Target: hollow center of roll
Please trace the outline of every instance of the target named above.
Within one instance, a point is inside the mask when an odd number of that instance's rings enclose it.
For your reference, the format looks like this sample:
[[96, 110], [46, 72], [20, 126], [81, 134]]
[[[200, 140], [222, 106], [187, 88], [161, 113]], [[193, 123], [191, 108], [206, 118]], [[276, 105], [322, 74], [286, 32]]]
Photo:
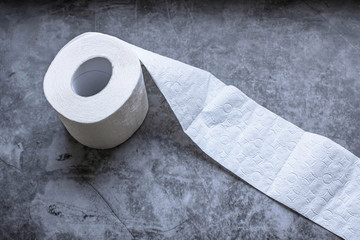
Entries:
[[75, 93], [81, 96], [86, 97], [92, 96], [98, 93], [105, 88], [109, 81], [111, 77], [112, 73], [112, 66], [109, 60], [103, 57], [96, 57], [89, 60], [80, 65], [80, 66], [75, 72], [72, 78], [72, 88]]

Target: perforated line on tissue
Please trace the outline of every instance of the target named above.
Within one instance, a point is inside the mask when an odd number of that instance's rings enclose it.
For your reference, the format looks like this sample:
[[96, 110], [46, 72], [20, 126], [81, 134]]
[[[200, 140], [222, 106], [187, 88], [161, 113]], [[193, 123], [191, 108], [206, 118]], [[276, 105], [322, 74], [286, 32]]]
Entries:
[[[358, 167], [356, 164], [357, 158], [337, 144], [324, 137], [314, 134], [306, 133], [300, 144], [300, 148], [295, 151], [294, 154], [301, 152], [302, 156], [295, 156], [288, 164], [287, 168], [279, 175], [280, 177], [268, 193], [268, 194], [291, 208], [295, 209], [305, 216], [336, 233], [341, 229], [343, 237], [349, 237], [355, 233], [352, 228], [360, 227], [360, 217], [350, 213], [348, 209], [354, 209], [355, 213], [358, 207], [351, 205], [351, 201], [348, 200], [349, 196], [346, 192], [351, 192], [347, 187], [359, 188], [359, 182], [356, 187], [356, 181], [351, 181], [351, 185], [348, 184], [353, 174], [348, 174], [348, 171], [354, 172]], [[297, 185], [287, 181], [291, 176], [295, 178], [295, 174], [297, 179]], [[359, 203], [360, 195], [351, 200]], [[291, 161], [297, 161], [296, 167], [291, 167]], [[329, 147], [325, 150], [320, 147], [328, 144]], [[348, 165], [344, 167], [343, 161], [347, 160]], [[323, 166], [312, 167], [316, 164], [322, 164]], [[339, 159], [334, 159], [336, 155], [342, 157]], [[313, 168], [322, 172], [313, 172]], [[315, 146], [314, 139], [319, 143]], [[320, 156], [315, 156], [317, 150]], [[333, 166], [333, 164], [340, 164], [341, 166]], [[316, 193], [310, 190], [317, 189]], [[301, 184], [302, 179], [304, 179], [304, 184]], [[293, 187], [298, 185], [298, 190]], [[304, 161], [303, 165], [298, 161]], [[338, 215], [335, 221], [334, 215]], [[325, 157], [320, 157], [322, 153]], [[351, 217], [354, 221], [349, 221]], [[302, 171], [301, 166], [305, 169]], [[345, 209], [340, 211], [339, 209]], [[347, 169], [347, 171], [342, 170]]]
[[[285, 162], [292, 149], [285, 148], [285, 155], [278, 156], [276, 152], [278, 147], [284, 148], [283, 144], [279, 140], [284, 133], [283, 131], [278, 131], [279, 134], [267, 134], [276, 130], [275, 124], [282, 126], [285, 122], [286, 131], [290, 128], [298, 129], [298, 128], [257, 104], [235, 87], [229, 86], [222, 91], [217, 96], [211, 103], [207, 105], [190, 127], [188, 133], [201, 148], [221, 164], [229, 169], [252, 185], [264, 192], [269, 188], [277, 173]], [[242, 103], [231, 111], [238, 111], [240, 114], [233, 116], [229, 113], [221, 116], [226, 116], [222, 119], [213, 119], [210, 117], [220, 115], [216, 112], [227, 108], [228, 102], [233, 102]], [[220, 141], [223, 147], [221, 152], [216, 152], [216, 148], [211, 147], [206, 139], [212, 137], [205, 135], [210, 132], [219, 137], [215, 130], [221, 134]], [[271, 159], [262, 157], [262, 149], [269, 148], [273, 153]], [[232, 121], [237, 118], [237, 123], [229, 123], [226, 121]], [[297, 142], [301, 135], [298, 135], [294, 141]], [[223, 97], [228, 94], [228, 101]], [[236, 134], [230, 138], [231, 132]], [[289, 146], [293, 148], [297, 145], [294, 144]], [[269, 170], [271, 171], [261, 171], [261, 169]], [[263, 118], [268, 120], [262, 122]], [[208, 124], [203, 124], [205, 120]], [[260, 124], [265, 122], [268, 124]], [[225, 99], [225, 102], [220, 101]]]

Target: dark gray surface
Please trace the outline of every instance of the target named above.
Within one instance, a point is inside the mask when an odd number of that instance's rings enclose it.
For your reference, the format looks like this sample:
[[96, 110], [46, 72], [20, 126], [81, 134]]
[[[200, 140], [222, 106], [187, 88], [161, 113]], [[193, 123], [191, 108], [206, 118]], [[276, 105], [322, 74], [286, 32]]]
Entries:
[[267, 197], [228, 172], [202, 153], [182, 131], [166, 101], [147, 74], [145, 79], [149, 97], [150, 109], [145, 122], [130, 140], [115, 149], [105, 151], [90, 149], [79, 144], [68, 134], [43, 95], [42, 80], [49, 64], [61, 47], [72, 38], [86, 31], [97, 31], [113, 35], [136, 45], [210, 71], [225, 83], [235, 85], [252, 98], [269, 109], [306, 130], [327, 136], [359, 156], [360, 152], [360, 8], [358, 3], [265, 1], [229, 2], [186, 1], [174, 2], [115, 2], [100, 3], [79, 1], [65, 4], [58, 1], [51, 3], [0, 3], [0, 130], [0, 239], [129, 239], [133, 238], [157, 239], [338, 239], [333, 234]]

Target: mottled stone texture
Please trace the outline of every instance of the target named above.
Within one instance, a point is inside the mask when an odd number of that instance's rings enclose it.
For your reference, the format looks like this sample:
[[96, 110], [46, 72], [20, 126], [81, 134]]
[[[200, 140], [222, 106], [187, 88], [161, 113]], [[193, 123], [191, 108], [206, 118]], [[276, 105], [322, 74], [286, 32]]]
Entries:
[[203, 153], [183, 132], [169, 106], [146, 72], [145, 79], [149, 98], [150, 110], [144, 123], [134, 136], [119, 147], [109, 150], [96, 150], [85, 147], [75, 141], [66, 131], [43, 95], [42, 86], [43, 77], [52, 59], [63, 45], [75, 36], [87, 31], [97, 31], [113, 35], [139, 46], [207, 70], [228, 84], [232, 84], [269, 109], [306, 130], [327, 136], [359, 156], [360, 151], [360, 6], [355, 2], [255, 1], [238, 2], [226, 1], [143, 1], [67, 2], [63, 1], [23, 3], [14, 2], [0, 3], [0, 210], [0, 239], [263, 239], [339, 239], [335, 235], [267, 197], [221, 167]]

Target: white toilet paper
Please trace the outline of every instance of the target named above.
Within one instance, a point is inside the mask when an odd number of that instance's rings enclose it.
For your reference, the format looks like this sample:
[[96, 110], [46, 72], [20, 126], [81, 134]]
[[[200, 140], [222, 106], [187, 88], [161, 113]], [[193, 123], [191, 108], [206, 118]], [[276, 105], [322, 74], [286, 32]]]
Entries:
[[144, 119], [148, 105], [139, 60], [144, 64], [156, 84], [167, 100], [184, 130], [199, 147], [212, 158], [259, 190], [340, 236], [349, 239], [360, 239], [360, 159], [339, 145], [324, 137], [306, 132], [259, 105], [235, 87], [227, 86], [208, 72], [156, 54], [137, 47], [110, 36], [97, 33], [86, 33], [69, 42], [58, 54], [50, 66], [44, 81], [44, 89], [47, 99], [57, 112], [71, 135], [85, 145], [98, 148], [108, 148], [118, 145], [132, 135]]
[[61, 120], [71, 135], [81, 143], [90, 147], [103, 149], [115, 147], [130, 137], [138, 128], [145, 118], [148, 108], [148, 102], [139, 59], [126, 44], [100, 34], [86, 34], [78, 37], [69, 42], [57, 55], [51, 64], [45, 76], [44, 83], [45, 96], [57, 112]]

